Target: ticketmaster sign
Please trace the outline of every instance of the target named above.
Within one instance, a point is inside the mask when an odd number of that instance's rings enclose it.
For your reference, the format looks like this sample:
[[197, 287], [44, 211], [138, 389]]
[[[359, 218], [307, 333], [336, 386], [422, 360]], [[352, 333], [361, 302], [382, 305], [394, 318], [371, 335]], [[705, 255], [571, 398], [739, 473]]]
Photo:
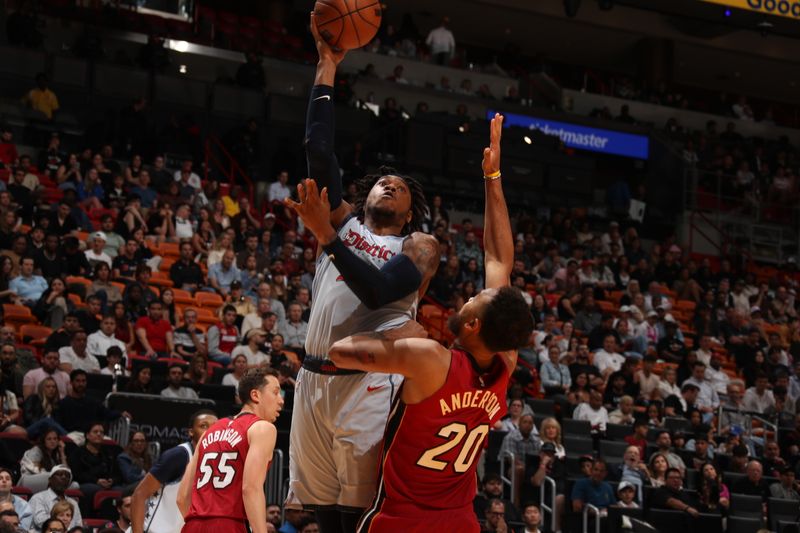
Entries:
[[735, 8], [796, 19], [800, 19], [800, 0], [703, 0], [703, 1]]
[[[530, 116], [510, 113], [504, 113], [506, 125], [511, 125], [533, 130], [538, 130], [546, 134], [559, 137], [565, 145], [572, 148], [592, 151], [606, 154], [646, 160], [649, 153], [649, 141], [648, 136], [624, 133], [616, 131], [589, 127]], [[491, 119], [497, 111], [490, 109], [487, 113], [487, 118]]]

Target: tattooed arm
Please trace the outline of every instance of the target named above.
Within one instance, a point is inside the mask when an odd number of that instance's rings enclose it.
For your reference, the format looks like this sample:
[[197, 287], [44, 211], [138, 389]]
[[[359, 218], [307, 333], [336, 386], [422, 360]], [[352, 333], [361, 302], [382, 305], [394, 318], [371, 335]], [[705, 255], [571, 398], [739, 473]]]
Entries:
[[329, 356], [335, 365], [341, 368], [386, 373], [401, 374], [410, 379], [424, 376], [427, 381], [432, 375], [440, 373], [443, 366], [445, 371], [450, 359], [450, 352], [436, 341], [419, 338], [388, 339], [392, 334], [378, 333], [351, 336], [336, 342], [329, 351]]

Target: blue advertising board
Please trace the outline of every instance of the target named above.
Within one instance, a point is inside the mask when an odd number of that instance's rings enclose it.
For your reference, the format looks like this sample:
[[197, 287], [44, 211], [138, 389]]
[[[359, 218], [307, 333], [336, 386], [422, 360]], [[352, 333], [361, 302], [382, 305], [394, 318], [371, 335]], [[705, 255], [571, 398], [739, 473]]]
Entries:
[[[511, 113], [503, 113], [505, 118], [505, 126], [517, 126], [532, 130], [538, 130], [546, 134], [559, 137], [565, 145], [572, 148], [592, 151], [606, 154], [646, 160], [649, 154], [649, 140], [647, 136], [579, 125], [531, 116]], [[486, 118], [491, 119], [497, 111], [489, 110]]]

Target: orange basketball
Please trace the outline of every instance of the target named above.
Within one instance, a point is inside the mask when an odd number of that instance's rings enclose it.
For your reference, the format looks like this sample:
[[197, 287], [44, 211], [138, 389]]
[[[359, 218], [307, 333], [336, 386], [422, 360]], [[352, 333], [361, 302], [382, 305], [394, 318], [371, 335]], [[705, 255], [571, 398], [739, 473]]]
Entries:
[[342, 50], [361, 48], [370, 42], [375, 36], [379, 28], [381, 20], [381, 6], [378, 0], [317, 0], [314, 9], [316, 23], [320, 34], [325, 41], [333, 47]]

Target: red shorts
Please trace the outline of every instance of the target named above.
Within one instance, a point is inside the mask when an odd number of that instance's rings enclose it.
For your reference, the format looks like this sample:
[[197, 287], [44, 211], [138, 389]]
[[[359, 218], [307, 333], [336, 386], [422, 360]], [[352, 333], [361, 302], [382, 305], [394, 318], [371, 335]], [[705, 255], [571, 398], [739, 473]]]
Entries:
[[471, 505], [469, 507], [455, 510], [443, 510], [439, 511], [419, 509], [413, 512], [392, 512], [401, 510], [385, 506], [378, 512], [372, 515], [368, 515], [359, 525], [358, 533], [428, 533], [432, 532], [439, 533], [451, 532], [466, 533], [480, 533], [480, 525]]
[[237, 520], [233, 520], [226, 518], [193, 518], [186, 522], [180, 533], [250, 533], [244, 522]]

